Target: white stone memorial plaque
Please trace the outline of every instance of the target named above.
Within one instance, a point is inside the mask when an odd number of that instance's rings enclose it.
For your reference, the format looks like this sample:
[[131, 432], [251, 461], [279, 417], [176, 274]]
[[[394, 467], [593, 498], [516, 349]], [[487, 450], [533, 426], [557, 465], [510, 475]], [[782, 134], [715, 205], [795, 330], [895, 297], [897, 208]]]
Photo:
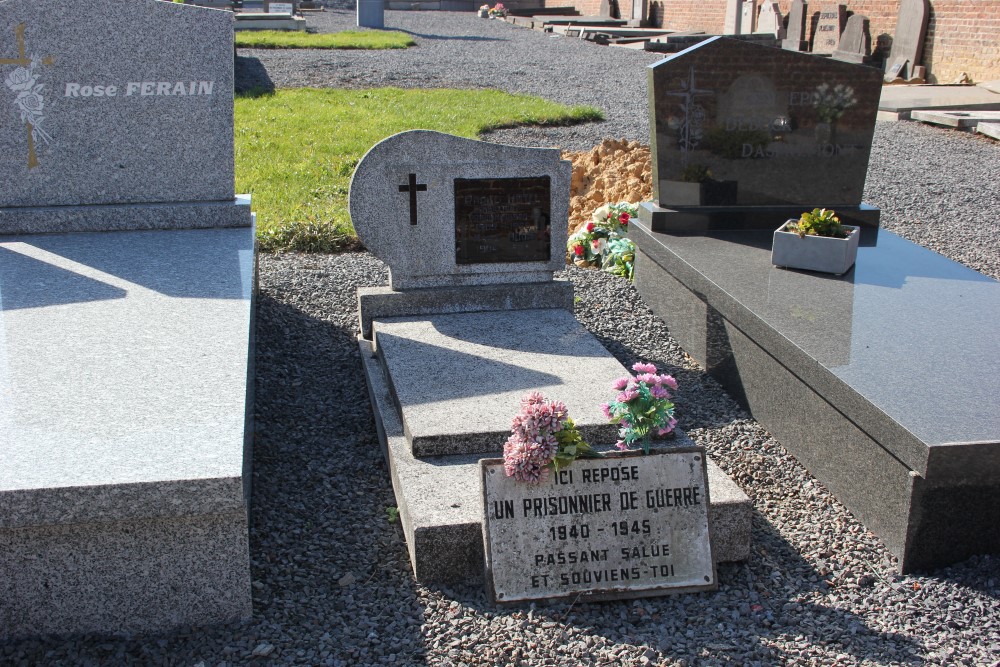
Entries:
[[590, 600], [622, 599], [715, 589], [717, 585], [708, 520], [709, 504], [704, 449], [687, 447], [648, 454], [613, 454], [601, 459], [580, 459], [537, 485], [524, 484], [506, 476], [501, 458], [481, 460], [485, 513], [484, 530], [487, 590], [497, 603], [516, 603], [529, 600], [571, 597]]
[[281, 3], [271, 2], [269, 5], [268, 13], [285, 14], [292, 14], [294, 10], [293, 7], [293, 3]]

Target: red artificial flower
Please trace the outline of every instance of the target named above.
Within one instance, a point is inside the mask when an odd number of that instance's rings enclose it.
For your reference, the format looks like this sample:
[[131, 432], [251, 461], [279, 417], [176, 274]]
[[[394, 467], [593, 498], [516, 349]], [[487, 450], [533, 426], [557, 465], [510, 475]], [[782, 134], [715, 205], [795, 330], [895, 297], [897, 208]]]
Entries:
[[588, 233], [594, 231], [595, 225], [593, 222], [588, 222], [587, 227], [586, 225], [586, 230]]
[[623, 226], [627, 226], [630, 219], [630, 215], [626, 212], [622, 212], [619, 217], [619, 221]]
[[578, 244], [573, 247], [573, 249], [574, 253], [578, 256], [582, 256], [584, 254], [584, 250], [583, 246]]

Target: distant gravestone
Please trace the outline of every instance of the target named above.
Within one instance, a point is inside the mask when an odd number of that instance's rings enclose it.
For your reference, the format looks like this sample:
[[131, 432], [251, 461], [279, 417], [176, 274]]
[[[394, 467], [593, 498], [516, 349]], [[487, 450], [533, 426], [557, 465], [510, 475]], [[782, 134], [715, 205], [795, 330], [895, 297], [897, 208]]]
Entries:
[[364, 27], [381, 29], [384, 28], [384, 22], [385, 0], [357, 0], [356, 5], [356, 22], [359, 27]]
[[805, 25], [807, 5], [801, 0], [793, 0], [789, 14], [786, 36], [781, 45], [785, 50], [800, 51], [808, 51], [808, 42], [803, 38], [806, 33]]
[[871, 37], [868, 17], [860, 14], [853, 14], [848, 20], [839, 44], [832, 57], [838, 60], [861, 64], [865, 64], [871, 61]]
[[758, 8], [757, 5], [757, 0], [744, 0], [741, 10], [739, 34], [746, 35], [755, 32]]
[[[423, 130], [399, 133], [375, 145], [360, 161], [350, 185], [350, 212], [355, 228], [364, 245], [389, 265], [392, 289], [546, 281], [564, 265], [571, 164], [560, 160], [559, 150], [504, 146]], [[449, 248], [426, 253], [423, 248]]]
[[283, 14], [294, 15], [296, 12], [296, 3], [293, 1], [277, 2], [273, 2], [270, 0], [265, 0], [264, 5], [264, 12], [271, 14]]
[[648, 68], [651, 94], [650, 122], [652, 134], [654, 203], [641, 206], [641, 215], [663, 229], [700, 229], [717, 225], [754, 226], [757, 214], [767, 227], [785, 208], [791, 213], [816, 206], [833, 207], [848, 217], [860, 210], [881, 87], [881, 73], [870, 68], [716, 36]]
[[832, 54], [839, 44], [840, 37], [845, 27], [847, 18], [846, 5], [839, 4], [837, 5], [823, 5], [820, 12], [818, 22], [813, 37], [812, 52], [818, 54]]
[[740, 29], [742, 18], [744, 0], [727, 0], [727, 2], [724, 19], [723, 33], [727, 35], [736, 35], [741, 34]]
[[712, 590], [717, 587], [709, 532], [707, 487], [704, 452], [700, 449], [680, 448], [673, 451], [645, 456], [626, 456], [596, 460], [580, 459], [536, 486], [518, 482], [505, 475], [503, 460], [481, 460], [484, 495], [484, 526], [487, 584], [490, 595], [497, 603], [516, 603], [539, 599], [578, 598], [590, 600], [625, 599], [672, 593]]
[[783, 17], [777, 2], [766, 1], [762, 5], [758, 18], [755, 32], [758, 33], [774, 35], [778, 39], [784, 39], [785, 35], [785, 29], [783, 23]]
[[[248, 226], [249, 207], [234, 207], [233, 60], [231, 38], [233, 13], [160, 2], [123, 2], [95, 4], [86, 0], [64, 0], [54, 12], [47, 2], [5, 1], [0, 22], [0, 233], [212, 226]], [[109, 25], [115, 26], [115, 39], [66, 39], [67, 24], [79, 35], [105, 35]], [[145, 57], [150, 44], [157, 44], [156, 57]]]
[[900, 4], [896, 30], [887, 62], [889, 69], [887, 78], [893, 78], [900, 77], [908, 80], [913, 74], [913, 67], [920, 65], [924, 41], [926, 33], [929, 10], [928, 0], [902, 0]]

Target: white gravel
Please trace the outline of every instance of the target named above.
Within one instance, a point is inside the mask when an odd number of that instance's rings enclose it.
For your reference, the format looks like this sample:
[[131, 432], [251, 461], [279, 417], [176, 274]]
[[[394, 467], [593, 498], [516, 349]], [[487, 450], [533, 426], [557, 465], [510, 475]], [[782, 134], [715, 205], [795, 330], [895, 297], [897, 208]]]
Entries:
[[[601, 273], [569, 268], [578, 295], [577, 316], [621, 361], [650, 360], [671, 370], [682, 384], [677, 403], [681, 424], [754, 499], [753, 548], [748, 563], [720, 567], [720, 589], [713, 593], [609, 603], [539, 606], [514, 611], [492, 609], [479, 587], [429, 588], [414, 583], [400, 529], [385, 511], [396, 503], [378, 447], [356, 347], [355, 287], [385, 282], [385, 267], [367, 252], [335, 255], [262, 255], [257, 336], [257, 427], [251, 543], [254, 619], [245, 625], [184, 629], [163, 637], [125, 638], [78, 637], [0, 644], [0, 664], [21, 665], [533, 665], [1000, 665], [1000, 556], [981, 556], [929, 574], [902, 576], [881, 543], [684, 354], [627, 282]], [[495, 86], [605, 108], [608, 122], [571, 128], [503, 131], [492, 138], [523, 144], [553, 143], [571, 149], [588, 148], [605, 136], [646, 140], [644, 67], [653, 56], [553, 37], [462, 14], [387, 12], [387, 24], [413, 32], [418, 48], [390, 53], [241, 52], [239, 81], [287, 85]], [[987, 140], [913, 124], [878, 124], [866, 198], [883, 209], [886, 227], [991, 275], [1000, 278], [1000, 230], [996, 219], [1000, 146]], [[349, 13], [327, 11], [322, 20], [331, 28], [352, 23]]]

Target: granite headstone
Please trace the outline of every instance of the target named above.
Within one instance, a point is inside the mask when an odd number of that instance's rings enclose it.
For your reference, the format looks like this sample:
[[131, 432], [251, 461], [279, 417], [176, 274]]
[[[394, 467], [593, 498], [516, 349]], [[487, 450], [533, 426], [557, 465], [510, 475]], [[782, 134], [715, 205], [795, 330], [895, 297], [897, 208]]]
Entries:
[[780, 210], [795, 215], [815, 206], [835, 208], [853, 224], [877, 225], [877, 211], [866, 218], [861, 204], [881, 87], [881, 73], [870, 68], [716, 36], [649, 67], [650, 123], [652, 134], [654, 203], [640, 206], [640, 215], [658, 227], [669, 218], [684, 228], [704, 229], [706, 214], [716, 224], [754, 226], [753, 216], [768, 211], [761, 225], [776, 228]]
[[727, 35], [736, 35], [741, 34], [740, 29], [741, 24], [744, 0], [727, 0], [727, 2], [724, 19], [723, 33]]
[[793, 0], [788, 17], [788, 22], [786, 36], [781, 45], [785, 49], [795, 51], [808, 51], [808, 42], [803, 38], [806, 34], [805, 26], [807, 6], [802, 0]]
[[836, 49], [839, 43], [841, 35], [846, 25], [847, 15], [846, 6], [841, 4], [835, 5], [823, 5], [820, 11], [817, 25], [813, 37], [811, 52], [818, 54], [832, 54]]
[[758, 8], [757, 4], [757, 0], [745, 0], [742, 4], [741, 10], [739, 34], [745, 35], [752, 34], [755, 30], [756, 25]]
[[887, 61], [889, 69], [889, 78], [901, 77], [908, 80], [913, 74], [913, 67], [920, 65], [927, 26], [929, 11], [928, 0], [901, 0], [899, 10], [895, 32], [890, 53]]
[[785, 29], [783, 23], [783, 17], [778, 3], [771, 1], [765, 1], [762, 5], [759, 13], [755, 32], [774, 35], [778, 39], [785, 39]]
[[[232, 13], [150, 0], [96, 3], [86, 0], [7, 0], [0, 15], [0, 84], [0, 175], [0, 232], [22, 232], [203, 226], [198, 217], [211, 218], [213, 226], [249, 225], [248, 206], [234, 206], [234, 171]], [[199, 216], [199, 211], [214, 207], [212, 216]], [[57, 207], [42, 216], [37, 207]]]
[[844, 31], [841, 37], [840, 42], [832, 57], [838, 60], [861, 64], [866, 64], [871, 61], [871, 44], [870, 25], [868, 17], [860, 14], [855, 14], [849, 17]]
[[364, 245], [389, 265], [392, 289], [551, 281], [552, 274], [564, 266], [571, 167], [555, 149], [526, 148], [487, 143], [427, 130], [416, 130], [396, 134], [375, 145], [360, 162], [351, 181], [350, 210], [354, 226]]

